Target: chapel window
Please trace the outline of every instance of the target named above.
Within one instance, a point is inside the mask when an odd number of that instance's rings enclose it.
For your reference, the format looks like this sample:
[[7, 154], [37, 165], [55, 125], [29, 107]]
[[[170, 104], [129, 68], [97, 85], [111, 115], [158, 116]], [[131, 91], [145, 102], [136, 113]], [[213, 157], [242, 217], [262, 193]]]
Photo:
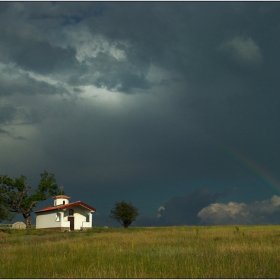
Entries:
[[60, 221], [60, 214], [58, 213], [56, 213], [56, 217], [55, 221]]

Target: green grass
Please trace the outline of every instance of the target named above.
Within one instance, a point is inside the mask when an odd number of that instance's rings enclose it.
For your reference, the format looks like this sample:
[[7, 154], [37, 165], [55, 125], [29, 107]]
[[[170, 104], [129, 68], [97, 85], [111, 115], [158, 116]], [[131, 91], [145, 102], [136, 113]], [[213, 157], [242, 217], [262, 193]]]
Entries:
[[94, 228], [88, 231], [74, 232], [63, 232], [31, 229], [28, 233], [24, 230], [12, 230], [0, 236], [0, 278], [7, 278], [280, 278], [280, 226], [208, 226], [202, 227], [182, 226], [180, 227], [148, 228]]

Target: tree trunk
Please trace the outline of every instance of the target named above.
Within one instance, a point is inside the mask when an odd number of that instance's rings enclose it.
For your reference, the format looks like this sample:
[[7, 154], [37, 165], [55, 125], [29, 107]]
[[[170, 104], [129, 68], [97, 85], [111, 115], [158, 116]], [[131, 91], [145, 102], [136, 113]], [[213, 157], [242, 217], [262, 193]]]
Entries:
[[23, 214], [25, 220], [26, 228], [31, 228], [31, 217], [30, 213], [26, 214]]

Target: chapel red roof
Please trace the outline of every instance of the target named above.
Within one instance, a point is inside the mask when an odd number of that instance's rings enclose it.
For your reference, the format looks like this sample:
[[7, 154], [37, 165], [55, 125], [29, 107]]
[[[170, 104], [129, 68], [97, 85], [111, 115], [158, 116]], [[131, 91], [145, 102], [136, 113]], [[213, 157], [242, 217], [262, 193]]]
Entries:
[[58, 196], [54, 196], [53, 199], [63, 198], [68, 199], [72, 198], [71, 197], [64, 195], [56, 195]]
[[66, 204], [65, 204], [54, 206], [48, 206], [42, 209], [35, 212], [36, 213], [46, 212], [61, 209], [65, 209], [70, 208], [74, 206], [81, 206], [88, 209], [93, 211], [96, 212], [96, 209], [80, 201], [76, 201], [78, 202], [74, 202]]

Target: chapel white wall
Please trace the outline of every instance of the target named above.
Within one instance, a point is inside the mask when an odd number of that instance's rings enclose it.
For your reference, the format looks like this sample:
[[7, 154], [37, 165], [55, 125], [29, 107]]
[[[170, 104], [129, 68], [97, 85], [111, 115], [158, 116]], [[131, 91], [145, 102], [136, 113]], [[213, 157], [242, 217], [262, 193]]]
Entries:
[[57, 214], [56, 210], [55, 212], [51, 212], [39, 213], [36, 215], [36, 228], [45, 228], [56, 227], [60, 227], [61, 225], [60, 221], [56, 221]]

